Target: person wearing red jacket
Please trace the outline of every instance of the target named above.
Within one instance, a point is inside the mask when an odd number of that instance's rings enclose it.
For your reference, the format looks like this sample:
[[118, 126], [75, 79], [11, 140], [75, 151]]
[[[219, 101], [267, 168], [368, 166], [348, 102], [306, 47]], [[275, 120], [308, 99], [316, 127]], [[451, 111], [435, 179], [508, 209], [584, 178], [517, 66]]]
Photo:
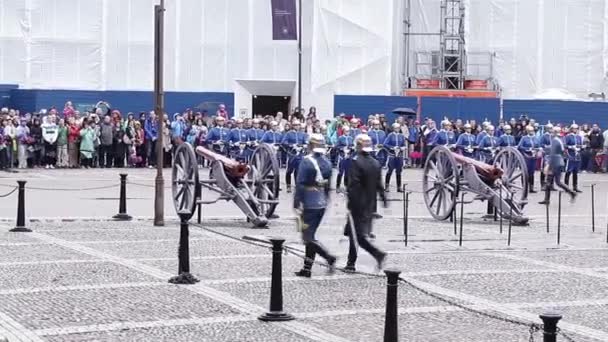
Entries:
[[79, 168], [79, 148], [80, 130], [80, 126], [76, 122], [73, 116], [69, 116], [68, 119], [68, 162], [69, 168]]

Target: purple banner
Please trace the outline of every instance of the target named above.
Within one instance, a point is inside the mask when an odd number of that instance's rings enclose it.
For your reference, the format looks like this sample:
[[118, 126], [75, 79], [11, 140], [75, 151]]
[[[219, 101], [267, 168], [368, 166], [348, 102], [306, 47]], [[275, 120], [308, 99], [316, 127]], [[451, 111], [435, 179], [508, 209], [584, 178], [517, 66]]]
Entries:
[[273, 40], [297, 40], [296, 8], [296, 0], [271, 0], [273, 27]]

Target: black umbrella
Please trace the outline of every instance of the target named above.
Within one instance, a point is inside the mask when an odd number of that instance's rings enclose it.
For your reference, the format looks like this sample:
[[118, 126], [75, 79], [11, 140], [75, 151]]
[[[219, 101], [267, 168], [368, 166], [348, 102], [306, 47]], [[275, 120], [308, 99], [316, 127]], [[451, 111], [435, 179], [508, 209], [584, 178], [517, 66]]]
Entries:
[[210, 101], [206, 102], [203, 102], [201, 103], [197, 106], [194, 108], [203, 111], [205, 111], [211, 113], [215, 113], [215, 112], [220, 104], [222, 104], [222, 102], [217, 102]]
[[397, 108], [393, 110], [392, 113], [399, 115], [416, 116], [417, 114], [418, 113], [414, 110], [410, 108]]

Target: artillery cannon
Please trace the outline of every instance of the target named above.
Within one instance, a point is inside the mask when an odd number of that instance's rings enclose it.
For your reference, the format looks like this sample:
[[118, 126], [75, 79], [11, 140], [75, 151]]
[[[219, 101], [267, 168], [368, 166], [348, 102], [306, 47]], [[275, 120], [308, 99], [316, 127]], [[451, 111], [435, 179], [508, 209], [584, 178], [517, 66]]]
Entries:
[[[196, 148], [196, 152], [190, 144], [184, 143], [178, 146], [175, 153], [172, 171], [172, 193], [176, 211], [183, 214], [185, 211], [190, 219], [194, 215], [196, 204], [212, 204], [220, 200], [233, 201], [241, 210], [255, 227], [266, 227], [269, 219], [273, 214], [279, 202], [279, 168], [275, 151], [270, 145], [260, 144], [254, 151], [248, 164], [236, 161], [200, 146]], [[196, 153], [211, 161], [209, 179], [199, 179], [198, 168], [196, 160]], [[202, 200], [202, 187], [220, 195], [216, 198], [211, 200]]]
[[526, 162], [522, 154], [516, 149], [512, 147], [505, 148], [497, 152], [491, 165], [451, 152], [446, 146], [437, 146], [430, 153], [425, 164], [422, 184], [425, 203], [431, 215], [438, 220], [444, 220], [451, 216], [460, 192], [463, 191], [476, 194], [476, 199], [489, 201], [496, 209], [497, 214], [506, 219], [510, 219], [516, 224], [524, 224], [528, 223], [528, 218], [524, 216], [523, 209], [527, 202], [528, 187]]

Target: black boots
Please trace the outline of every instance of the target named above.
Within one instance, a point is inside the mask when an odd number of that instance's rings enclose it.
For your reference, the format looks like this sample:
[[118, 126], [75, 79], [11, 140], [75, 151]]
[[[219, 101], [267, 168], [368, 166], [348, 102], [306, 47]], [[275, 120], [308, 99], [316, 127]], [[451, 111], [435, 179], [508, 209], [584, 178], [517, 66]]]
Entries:
[[573, 180], [573, 190], [578, 193], [582, 193], [582, 192], [578, 187], [578, 172], [572, 174]]
[[295, 272], [295, 276], [311, 278], [311, 270], [314, 263], [315, 255], [318, 254], [327, 261], [328, 265], [328, 273], [333, 274], [335, 270], [336, 257], [332, 255], [321, 245], [317, 242], [311, 242], [306, 242], [305, 249], [305, 254], [304, 267], [299, 271]]
[[536, 193], [535, 189], [534, 188], [534, 175], [532, 174], [533, 175], [528, 175], [528, 179], [529, 193]]
[[316, 254], [313, 248], [308, 244], [306, 244], [305, 247], [305, 254], [304, 267], [299, 271], [295, 272], [295, 275], [301, 277], [305, 277], [309, 278], [311, 277], [311, 273], [312, 265], [314, 264], [315, 254]]

